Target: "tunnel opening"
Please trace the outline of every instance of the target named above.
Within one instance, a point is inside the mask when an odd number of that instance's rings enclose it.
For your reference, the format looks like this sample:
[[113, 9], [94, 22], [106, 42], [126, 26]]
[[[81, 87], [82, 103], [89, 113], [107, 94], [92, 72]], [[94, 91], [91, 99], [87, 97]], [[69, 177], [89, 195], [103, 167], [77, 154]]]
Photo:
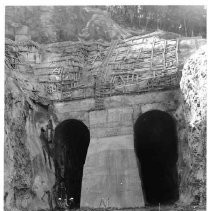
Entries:
[[176, 126], [174, 119], [167, 113], [162, 111], [157, 110], [153, 110], [145, 113], [139, 116], [134, 126], [134, 145], [135, 151], [139, 165], [139, 173], [142, 183], [143, 194], [144, 194], [145, 205], [151, 206], [161, 204], [172, 204], [177, 201], [179, 197], [178, 182], [178, 173], [176, 164], [178, 159], [178, 152]]
[[87, 152], [90, 140], [90, 134], [89, 130], [85, 124], [81, 121], [73, 119], [69, 119], [64, 121], [57, 126], [55, 130], [55, 168], [56, 184], [58, 184], [57, 197], [57, 201], [56, 205], [59, 207], [62, 207], [61, 202], [65, 204], [62, 206], [67, 206], [71, 208], [80, 208], [80, 202], [81, 194], [83, 171], [83, 167], [85, 163]]

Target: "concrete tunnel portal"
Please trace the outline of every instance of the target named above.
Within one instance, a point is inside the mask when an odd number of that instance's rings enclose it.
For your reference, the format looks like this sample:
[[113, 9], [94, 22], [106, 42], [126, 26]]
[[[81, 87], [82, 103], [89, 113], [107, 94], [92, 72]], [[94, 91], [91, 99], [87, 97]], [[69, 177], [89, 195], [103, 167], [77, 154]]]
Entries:
[[[74, 199], [74, 203], [73, 207], [77, 208], [80, 207], [81, 190], [83, 173], [83, 168], [86, 158], [88, 148], [90, 140], [90, 134], [89, 130], [85, 124], [81, 121], [74, 119], [69, 119], [62, 122], [56, 127], [55, 132], [55, 148], [56, 156], [55, 169], [56, 179], [59, 183], [63, 182], [68, 201], [71, 197]], [[58, 197], [62, 197], [58, 193]]]
[[178, 185], [178, 176], [176, 164], [178, 159], [177, 138], [175, 121], [168, 113], [161, 111], [157, 110], [153, 110], [145, 113], [139, 116], [134, 126], [134, 147], [137, 158], [139, 162], [139, 173], [142, 183], [142, 187], [144, 196], [145, 204], [148, 205], [169, 204], [173, 203], [178, 200], [179, 196]]
[[[134, 147], [137, 158], [139, 162], [139, 173], [142, 185], [145, 204], [147, 205], [168, 204], [173, 203], [178, 200], [179, 196], [178, 187], [178, 176], [176, 164], [178, 159], [177, 138], [175, 121], [168, 113], [157, 110], [151, 110], [139, 116], [134, 126]], [[55, 130], [55, 149], [56, 157], [55, 168], [56, 180], [64, 182], [68, 199], [72, 197], [74, 198], [74, 207], [76, 208], [80, 207], [81, 193], [83, 173], [83, 169], [90, 141], [90, 132], [87, 126], [81, 121], [74, 119], [69, 119], [60, 123]]]

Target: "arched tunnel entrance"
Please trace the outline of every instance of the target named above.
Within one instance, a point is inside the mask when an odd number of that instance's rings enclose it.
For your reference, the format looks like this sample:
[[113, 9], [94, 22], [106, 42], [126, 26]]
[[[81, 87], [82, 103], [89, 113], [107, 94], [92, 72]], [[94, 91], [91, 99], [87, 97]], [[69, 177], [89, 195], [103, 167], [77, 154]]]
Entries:
[[60, 188], [65, 188], [65, 194], [60, 191], [62, 193], [58, 193], [59, 200], [66, 200], [63, 198], [67, 198], [67, 203], [70, 204], [70, 199], [73, 198], [73, 207], [79, 207], [80, 205], [81, 189], [83, 173], [83, 169], [90, 140], [90, 134], [89, 130], [86, 125], [82, 122], [78, 120], [73, 119], [69, 119], [64, 121], [57, 126], [55, 130], [55, 165], [56, 181], [60, 184]]
[[170, 204], [178, 200], [179, 195], [178, 188], [178, 176], [176, 164], [178, 157], [177, 138], [175, 121], [168, 113], [161, 111], [157, 110], [153, 110], [145, 113], [139, 116], [134, 126], [134, 144], [136, 155], [138, 159], [139, 163], [139, 173], [141, 178], [143, 191], [146, 205]]

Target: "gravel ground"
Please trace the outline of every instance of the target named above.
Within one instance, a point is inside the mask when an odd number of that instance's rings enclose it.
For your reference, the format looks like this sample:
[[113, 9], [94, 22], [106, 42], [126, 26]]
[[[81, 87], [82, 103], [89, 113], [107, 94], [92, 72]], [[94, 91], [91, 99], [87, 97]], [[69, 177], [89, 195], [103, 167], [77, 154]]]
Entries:
[[[203, 206], [180, 206], [174, 205], [176, 206], [161, 206], [160, 208], [158, 207], [154, 207], [136, 208], [126, 208], [122, 209], [110, 208], [96, 208], [94, 209], [88, 208], [72, 209], [72, 211], [206, 211], [206, 208]], [[56, 211], [70, 211], [68, 210], [53, 210]]]

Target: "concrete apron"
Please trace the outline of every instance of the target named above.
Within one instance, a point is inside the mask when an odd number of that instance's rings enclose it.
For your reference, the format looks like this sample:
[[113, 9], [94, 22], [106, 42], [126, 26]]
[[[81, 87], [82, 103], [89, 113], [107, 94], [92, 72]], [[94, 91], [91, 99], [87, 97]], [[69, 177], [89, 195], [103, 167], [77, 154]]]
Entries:
[[90, 127], [91, 138], [85, 165], [84, 165], [82, 186], [81, 199], [81, 207], [103, 208], [108, 207], [124, 208], [133, 207], [144, 207], [144, 202], [140, 178], [138, 170], [136, 157], [134, 152], [133, 131], [133, 109], [128, 107], [129, 108], [121, 108], [98, 111], [93, 111], [89, 113]]

